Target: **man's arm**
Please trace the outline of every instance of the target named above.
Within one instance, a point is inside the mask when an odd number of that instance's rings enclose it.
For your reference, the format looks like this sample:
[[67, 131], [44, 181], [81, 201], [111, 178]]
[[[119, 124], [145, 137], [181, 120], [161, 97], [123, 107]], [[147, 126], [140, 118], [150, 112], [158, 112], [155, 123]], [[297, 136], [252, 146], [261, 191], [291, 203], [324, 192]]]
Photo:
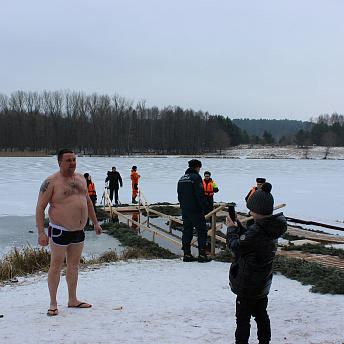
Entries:
[[193, 184], [194, 188], [195, 197], [198, 203], [204, 212], [208, 210], [208, 203], [205, 194], [202, 178], [198, 175], [195, 179]]
[[118, 177], [120, 184], [120, 186], [123, 187], [123, 184], [122, 179], [120, 174], [118, 172], [118, 175], [119, 179]]
[[213, 180], [213, 192], [216, 193], [220, 190], [219, 189], [215, 182]]
[[39, 193], [36, 209], [36, 223], [38, 231], [38, 243], [42, 246], [47, 246], [49, 243], [49, 238], [45, 233], [44, 228], [45, 210], [52, 196], [54, 188], [52, 184], [52, 178], [48, 177], [42, 184]]

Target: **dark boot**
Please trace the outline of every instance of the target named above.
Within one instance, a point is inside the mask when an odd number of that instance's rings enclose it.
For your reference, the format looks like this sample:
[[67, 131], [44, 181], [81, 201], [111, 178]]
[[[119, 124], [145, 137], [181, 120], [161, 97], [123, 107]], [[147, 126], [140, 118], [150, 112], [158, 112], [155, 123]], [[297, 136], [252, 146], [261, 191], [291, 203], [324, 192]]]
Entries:
[[132, 202], [133, 204], [137, 204], [138, 202], [134, 199], [136, 198], [132, 198]]
[[193, 257], [191, 253], [191, 247], [189, 246], [187, 246], [182, 248], [184, 252], [184, 254], [183, 261], [186, 262], [192, 262], [197, 261], [197, 258]]
[[212, 261], [212, 258], [211, 258], [207, 256], [205, 247], [199, 247], [199, 251], [198, 262], [205, 263], [203, 262], [208, 262]]

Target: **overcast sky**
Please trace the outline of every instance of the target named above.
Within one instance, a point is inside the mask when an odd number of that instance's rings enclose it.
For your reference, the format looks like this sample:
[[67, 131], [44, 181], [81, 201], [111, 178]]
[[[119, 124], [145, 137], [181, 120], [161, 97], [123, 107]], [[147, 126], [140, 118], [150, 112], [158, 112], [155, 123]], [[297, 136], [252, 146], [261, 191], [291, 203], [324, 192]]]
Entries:
[[0, 28], [0, 92], [9, 95], [16, 91], [70, 90], [112, 95], [116, 94], [137, 102], [145, 99], [147, 107], [156, 106], [160, 108], [177, 105], [185, 109], [202, 110], [232, 118], [282, 118], [306, 120], [321, 114], [344, 113], [343, 73], [344, 53], [344, 0], [338, 0], [115, 0], [0, 0], [1, 15]]

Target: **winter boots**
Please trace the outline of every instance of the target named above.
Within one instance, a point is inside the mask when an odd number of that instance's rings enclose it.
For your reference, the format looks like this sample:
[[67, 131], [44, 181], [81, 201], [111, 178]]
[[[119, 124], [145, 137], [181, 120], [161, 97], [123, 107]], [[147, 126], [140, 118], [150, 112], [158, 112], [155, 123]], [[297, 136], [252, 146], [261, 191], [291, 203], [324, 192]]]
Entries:
[[182, 248], [184, 252], [184, 254], [183, 261], [186, 262], [190, 262], [197, 261], [197, 258], [193, 257], [191, 253], [191, 247], [189, 246], [187, 246]]
[[213, 261], [211, 260], [213, 259], [207, 256], [205, 247], [199, 247], [199, 255], [197, 260], [201, 263]]
[[136, 198], [132, 198], [132, 202], [133, 204], [137, 204], [138, 202], [134, 199]]
[[212, 259], [206, 255], [206, 251], [205, 247], [199, 247], [199, 253], [198, 258], [193, 257], [191, 253], [191, 247], [189, 246], [187, 246], [182, 248], [184, 252], [183, 262], [192, 262], [197, 261], [201, 263], [208, 262], [210, 262]]

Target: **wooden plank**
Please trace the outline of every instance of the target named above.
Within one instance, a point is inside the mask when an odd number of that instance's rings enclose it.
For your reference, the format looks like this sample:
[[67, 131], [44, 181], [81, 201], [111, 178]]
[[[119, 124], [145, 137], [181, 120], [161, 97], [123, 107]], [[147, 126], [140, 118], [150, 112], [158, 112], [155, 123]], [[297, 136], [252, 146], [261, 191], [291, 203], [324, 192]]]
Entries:
[[180, 247], [182, 247], [182, 245], [181, 243], [176, 241], [171, 238], [170, 238], [165, 235], [155, 231], [139, 222], [136, 221], [118, 212], [117, 210], [113, 209], [114, 212], [118, 215], [123, 217], [132, 223], [133, 223], [140, 227], [141, 229], [141, 227], [153, 233], [153, 235], [157, 235], [175, 244]]
[[344, 261], [338, 257], [337, 256], [333, 256], [317, 254], [313, 254], [305, 252], [297, 251], [289, 251], [283, 250], [279, 248], [278, 247], [277, 254], [290, 258], [303, 259], [309, 262], [311, 262], [324, 265], [324, 266], [333, 267], [343, 270], [344, 270]]
[[162, 216], [180, 224], [183, 224], [183, 221], [174, 217], [173, 217], [169, 215], [164, 214], [153, 209], [149, 209], [149, 211], [158, 215]]
[[138, 187], [139, 193], [142, 194], [143, 197], [146, 202], [146, 203], [148, 206], [148, 208], [150, 204], [149, 203], [147, 199], [139, 186]]
[[220, 205], [220, 206], [209, 213], [205, 215], [205, 219], [209, 219], [212, 215], [217, 213], [218, 212], [222, 210], [226, 207], [226, 204], [224, 204]]
[[344, 231], [344, 227], [334, 226], [336, 225], [326, 224], [309, 220], [304, 220], [290, 217], [286, 217], [286, 220], [289, 221], [296, 223], [299, 223], [309, 225], [313, 225], [336, 230]]
[[129, 206], [125, 207], [115, 207], [112, 209], [122, 213], [123, 212], [137, 212], [139, 211], [139, 207], [137, 206]]
[[338, 235], [329, 234], [321, 233], [316, 232], [303, 229], [297, 228], [290, 226], [288, 226], [287, 234], [294, 235], [300, 237], [304, 237], [307, 239], [313, 240], [315, 241], [319, 241], [324, 244], [328, 243], [333, 244], [344, 244], [344, 236]]

